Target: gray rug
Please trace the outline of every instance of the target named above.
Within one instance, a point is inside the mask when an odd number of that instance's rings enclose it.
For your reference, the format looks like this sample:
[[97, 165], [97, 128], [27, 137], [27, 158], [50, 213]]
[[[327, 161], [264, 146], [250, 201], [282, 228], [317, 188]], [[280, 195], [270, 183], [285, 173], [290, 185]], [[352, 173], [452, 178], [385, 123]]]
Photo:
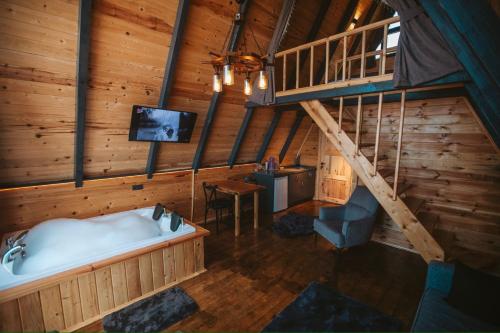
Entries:
[[347, 332], [351, 331], [360, 332], [380, 332], [401, 331], [402, 323], [396, 318], [386, 315], [371, 307], [339, 293], [329, 287], [313, 281], [298, 297], [274, 318], [263, 330], [263, 332]]
[[315, 217], [313, 216], [299, 214], [291, 212], [280, 218], [278, 222], [275, 222], [272, 226], [273, 231], [277, 234], [283, 237], [293, 237], [305, 235], [309, 235], [314, 233], [313, 225]]
[[103, 327], [106, 332], [158, 332], [194, 313], [198, 308], [197, 303], [182, 289], [178, 287], [174, 287], [157, 294], [148, 298], [132, 304], [123, 309], [113, 313], [104, 317], [103, 322]]

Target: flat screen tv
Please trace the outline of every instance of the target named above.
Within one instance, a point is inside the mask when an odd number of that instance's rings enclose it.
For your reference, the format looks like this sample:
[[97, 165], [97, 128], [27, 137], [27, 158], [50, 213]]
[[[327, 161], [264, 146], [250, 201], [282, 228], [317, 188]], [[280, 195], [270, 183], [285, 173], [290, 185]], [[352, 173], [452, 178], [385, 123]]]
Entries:
[[196, 113], [171, 110], [162, 109], [145, 106], [135, 105], [133, 106], [129, 137], [129, 141], [144, 141], [167, 142], [172, 142], [187, 143], [190, 141], [197, 115]]

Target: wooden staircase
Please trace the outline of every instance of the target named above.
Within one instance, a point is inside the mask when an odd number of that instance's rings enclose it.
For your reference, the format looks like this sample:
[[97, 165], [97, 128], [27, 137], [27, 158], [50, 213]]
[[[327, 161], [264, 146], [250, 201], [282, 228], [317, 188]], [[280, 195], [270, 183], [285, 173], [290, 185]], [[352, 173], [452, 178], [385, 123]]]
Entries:
[[[398, 135], [397, 154], [395, 169], [390, 172], [384, 169], [378, 170], [378, 163], [385, 155], [379, 155], [378, 151], [381, 121], [382, 100], [383, 96], [380, 92], [379, 99], [377, 130], [375, 144], [366, 145], [361, 143], [362, 132], [361, 128], [362, 118], [362, 97], [358, 97], [357, 115], [343, 119], [343, 100], [341, 96], [337, 122], [325, 105], [318, 100], [304, 101], [300, 103], [304, 109], [308, 113], [328, 139], [348, 162], [361, 180], [370, 190], [394, 222], [400, 229], [416, 251], [428, 262], [432, 260], [444, 261], [444, 253], [442, 249], [416, 215], [422, 203], [405, 195], [411, 185], [398, 181], [401, 148], [405, 106], [405, 91], [403, 91], [401, 101], [401, 117]], [[355, 123], [354, 140], [342, 128], [342, 122]], [[361, 151], [365, 148], [374, 148], [374, 154], [367, 157]], [[387, 180], [388, 176], [393, 178]]]

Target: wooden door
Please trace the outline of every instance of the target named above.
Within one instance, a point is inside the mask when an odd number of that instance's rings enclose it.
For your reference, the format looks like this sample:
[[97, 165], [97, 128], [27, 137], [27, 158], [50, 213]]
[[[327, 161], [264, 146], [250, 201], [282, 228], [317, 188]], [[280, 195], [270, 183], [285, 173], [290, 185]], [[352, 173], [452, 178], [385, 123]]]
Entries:
[[350, 196], [353, 182], [353, 173], [351, 167], [347, 162], [326, 138], [322, 133], [319, 137], [319, 148], [317, 187], [316, 191], [318, 200], [328, 201], [342, 204], [346, 202]]

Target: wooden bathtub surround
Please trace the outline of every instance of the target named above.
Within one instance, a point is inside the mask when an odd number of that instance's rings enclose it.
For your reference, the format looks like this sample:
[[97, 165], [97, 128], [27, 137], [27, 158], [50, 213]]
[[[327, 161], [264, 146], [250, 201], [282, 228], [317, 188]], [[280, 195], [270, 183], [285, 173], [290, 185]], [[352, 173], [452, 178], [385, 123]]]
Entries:
[[61, 330], [74, 331], [104, 317], [108, 314], [205, 272], [204, 259], [204, 239], [210, 232], [194, 224], [196, 231], [178, 238], [143, 248], [64, 272], [39, 280], [5, 290], [0, 291], [0, 331], [16, 331], [20, 332]]
[[[379, 173], [372, 175], [373, 171], [373, 166], [364, 155], [357, 152], [358, 145], [354, 143], [344, 131], [339, 129], [338, 124], [325, 107], [317, 100], [301, 102], [301, 104], [329, 140], [349, 163], [356, 173], [375, 196], [387, 212], [402, 230], [405, 235], [424, 259], [428, 262], [432, 260], [444, 260], [444, 251], [409, 209], [399, 196], [394, 197], [393, 190], [386, 181]], [[360, 112], [358, 112], [358, 125], [360, 122]], [[357, 126], [357, 134], [361, 126]]]
[[254, 217], [253, 221], [254, 229], [258, 229], [259, 221], [259, 191], [266, 189], [262, 186], [243, 182], [243, 181], [226, 180], [224, 181], [209, 182], [210, 186], [211, 185], [217, 186], [217, 191], [228, 194], [234, 195], [235, 201], [235, 217], [235, 235], [237, 238], [240, 234], [241, 207], [240, 198], [241, 196], [253, 193], [254, 201]]

